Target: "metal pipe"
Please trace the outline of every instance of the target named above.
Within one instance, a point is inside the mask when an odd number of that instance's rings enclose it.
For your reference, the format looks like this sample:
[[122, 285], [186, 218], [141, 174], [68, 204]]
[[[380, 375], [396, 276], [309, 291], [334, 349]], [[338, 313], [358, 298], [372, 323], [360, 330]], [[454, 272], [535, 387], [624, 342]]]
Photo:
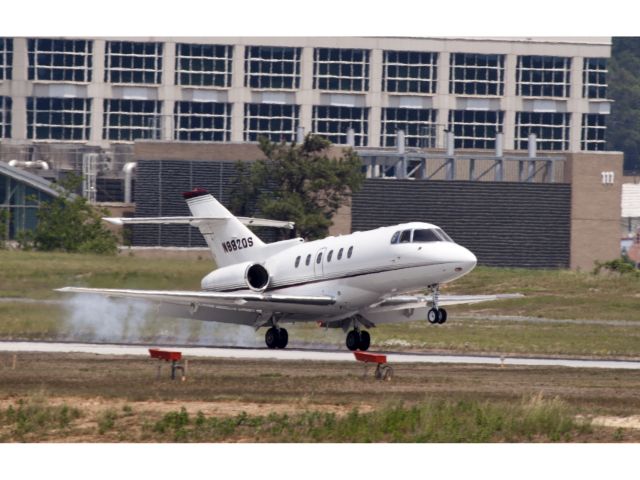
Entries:
[[396, 138], [396, 143], [397, 151], [400, 155], [405, 153], [405, 134], [404, 130], [399, 130], [397, 131]]
[[536, 158], [537, 156], [537, 138], [535, 133], [530, 133], [528, 136], [528, 154], [529, 158]]
[[124, 196], [124, 203], [132, 203], [132, 172], [137, 166], [137, 162], [126, 162], [123, 168], [123, 171], [125, 175]]
[[446, 156], [449, 157], [453, 157], [454, 155], [455, 140], [454, 133], [451, 131], [447, 131], [445, 132], [446, 144]]
[[8, 165], [15, 168], [31, 168], [45, 170], [50, 170], [49, 164], [45, 161], [41, 160], [29, 161], [25, 161], [13, 159], [8, 162]]
[[355, 131], [354, 129], [350, 127], [347, 131], [347, 145], [353, 147], [355, 147]]
[[496, 134], [495, 145], [495, 151], [496, 157], [500, 158], [503, 157], [503, 156], [504, 135], [501, 131]]

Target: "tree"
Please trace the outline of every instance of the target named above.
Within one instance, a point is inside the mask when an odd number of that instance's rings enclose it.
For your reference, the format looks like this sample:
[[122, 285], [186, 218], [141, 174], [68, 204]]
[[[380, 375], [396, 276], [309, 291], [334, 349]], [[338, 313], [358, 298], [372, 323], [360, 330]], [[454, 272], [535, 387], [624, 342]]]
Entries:
[[60, 250], [68, 252], [88, 252], [104, 254], [114, 254], [117, 250], [117, 239], [105, 226], [101, 219], [107, 212], [103, 209], [98, 209], [89, 204], [84, 197], [70, 193], [77, 190], [81, 182], [81, 177], [74, 175], [69, 175], [55, 187], [59, 195], [51, 200], [40, 204], [37, 227], [31, 232], [24, 233], [21, 243], [28, 243], [36, 249], [45, 251]]
[[260, 160], [250, 164], [238, 163], [238, 174], [233, 187], [231, 208], [237, 215], [254, 215], [257, 211], [262, 216], [273, 219], [295, 221], [298, 235], [308, 239], [314, 239], [326, 236], [334, 215], [341, 206], [349, 199], [352, 193], [359, 190], [364, 179], [361, 162], [355, 150], [347, 149], [341, 157], [329, 157], [330, 141], [309, 133], [301, 144], [274, 143], [263, 137], [259, 138], [259, 145], [267, 160]]
[[607, 130], [607, 141], [609, 149], [623, 151], [625, 156], [625, 170], [640, 170], [640, 37], [614, 37], [612, 44], [612, 56], [610, 60], [609, 95], [614, 102]]

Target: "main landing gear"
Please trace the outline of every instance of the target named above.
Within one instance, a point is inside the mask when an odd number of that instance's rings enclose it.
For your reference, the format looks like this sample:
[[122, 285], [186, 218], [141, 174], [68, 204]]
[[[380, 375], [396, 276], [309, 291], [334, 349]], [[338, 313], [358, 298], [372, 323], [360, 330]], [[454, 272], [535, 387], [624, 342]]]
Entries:
[[433, 308], [430, 309], [427, 314], [427, 320], [432, 324], [444, 324], [447, 319], [447, 313], [445, 309], [438, 307], [439, 293], [439, 287], [440, 286], [436, 285], [431, 286], [432, 294], [432, 300]]
[[282, 328], [270, 327], [267, 331], [265, 335], [265, 341], [268, 348], [273, 349], [283, 349], [287, 346], [288, 340], [288, 333], [286, 329]]
[[353, 351], [358, 350], [365, 351], [369, 348], [371, 340], [370, 335], [368, 331], [361, 331], [355, 328], [347, 334], [346, 341], [346, 345], [349, 350]]

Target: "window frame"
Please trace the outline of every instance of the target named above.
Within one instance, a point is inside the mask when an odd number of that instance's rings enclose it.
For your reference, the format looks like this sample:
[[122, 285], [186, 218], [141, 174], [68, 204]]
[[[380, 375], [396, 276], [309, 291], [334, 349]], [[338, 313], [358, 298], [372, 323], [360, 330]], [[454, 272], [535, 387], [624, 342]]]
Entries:
[[32, 81], [81, 83], [83, 84], [90, 83], [92, 79], [93, 55], [93, 40], [75, 39], [27, 38], [28, 79]]
[[[245, 54], [244, 65], [245, 69], [244, 84], [246, 88], [262, 90], [265, 89], [288, 90], [294, 90], [300, 88], [302, 47], [256, 46], [252, 46], [245, 47]], [[286, 66], [291, 64], [292, 68], [292, 73], [280, 72], [273, 73], [274, 68], [282, 68], [286, 71]], [[282, 53], [282, 59], [275, 58], [278, 52]], [[265, 56], [259, 56], [269, 51], [270, 59]], [[284, 58], [286, 53], [291, 53], [291, 59]], [[262, 68], [266, 66], [269, 67], [268, 73]], [[281, 85], [273, 85], [279, 79]], [[253, 67], [259, 67], [256, 71]]]
[[[174, 104], [173, 121], [173, 139], [177, 141], [194, 142], [229, 142], [231, 137], [231, 128], [232, 104], [223, 102], [176, 101]], [[221, 120], [222, 128], [216, 126]], [[195, 107], [200, 107], [200, 111], [194, 111]], [[184, 108], [190, 108], [185, 112]], [[220, 112], [215, 110], [223, 110]], [[208, 109], [211, 111], [204, 111]]]
[[354, 250], [354, 246], [350, 246], [347, 252], [347, 259], [350, 259], [352, 256]]
[[175, 57], [175, 85], [218, 88], [230, 88], [232, 84], [233, 45], [219, 44], [176, 43]]

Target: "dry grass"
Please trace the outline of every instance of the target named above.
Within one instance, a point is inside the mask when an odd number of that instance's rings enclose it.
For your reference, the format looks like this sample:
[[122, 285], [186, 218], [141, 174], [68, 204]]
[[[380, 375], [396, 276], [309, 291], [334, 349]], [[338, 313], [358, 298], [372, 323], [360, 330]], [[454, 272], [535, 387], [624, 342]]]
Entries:
[[[637, 392], [640, 388], [640, 373], [632, 371], [594, 370], [559, 368], [397, 364], [392, 382], [376, 382], [370, 368], [365, 378], [362, 364], [348, 363], [191, 359], [189, 378], [184, 382], [169, 380], [166, 366], [162, 378], [156, 381], [156, 361], [135, 357], [113, 357], [79, 354], [19, 354], [16, 370], [11, 370], [8, 355], [0, 353], [0, 411], [4, 413], [0, 434], [4, 441], [88, 441], [92, 442], [155, 441], [431, 441], [640, 441], [640, 431], [628, 429], [614, 435], [617, 430], [574, 420], [596, 416], [637, 416]], [[17, 423], [5, 414], [11, 406], [15, 413], [22, 399], [22, 410], [41, 420], [25, 422], [33, 427], [18, 429]]]

